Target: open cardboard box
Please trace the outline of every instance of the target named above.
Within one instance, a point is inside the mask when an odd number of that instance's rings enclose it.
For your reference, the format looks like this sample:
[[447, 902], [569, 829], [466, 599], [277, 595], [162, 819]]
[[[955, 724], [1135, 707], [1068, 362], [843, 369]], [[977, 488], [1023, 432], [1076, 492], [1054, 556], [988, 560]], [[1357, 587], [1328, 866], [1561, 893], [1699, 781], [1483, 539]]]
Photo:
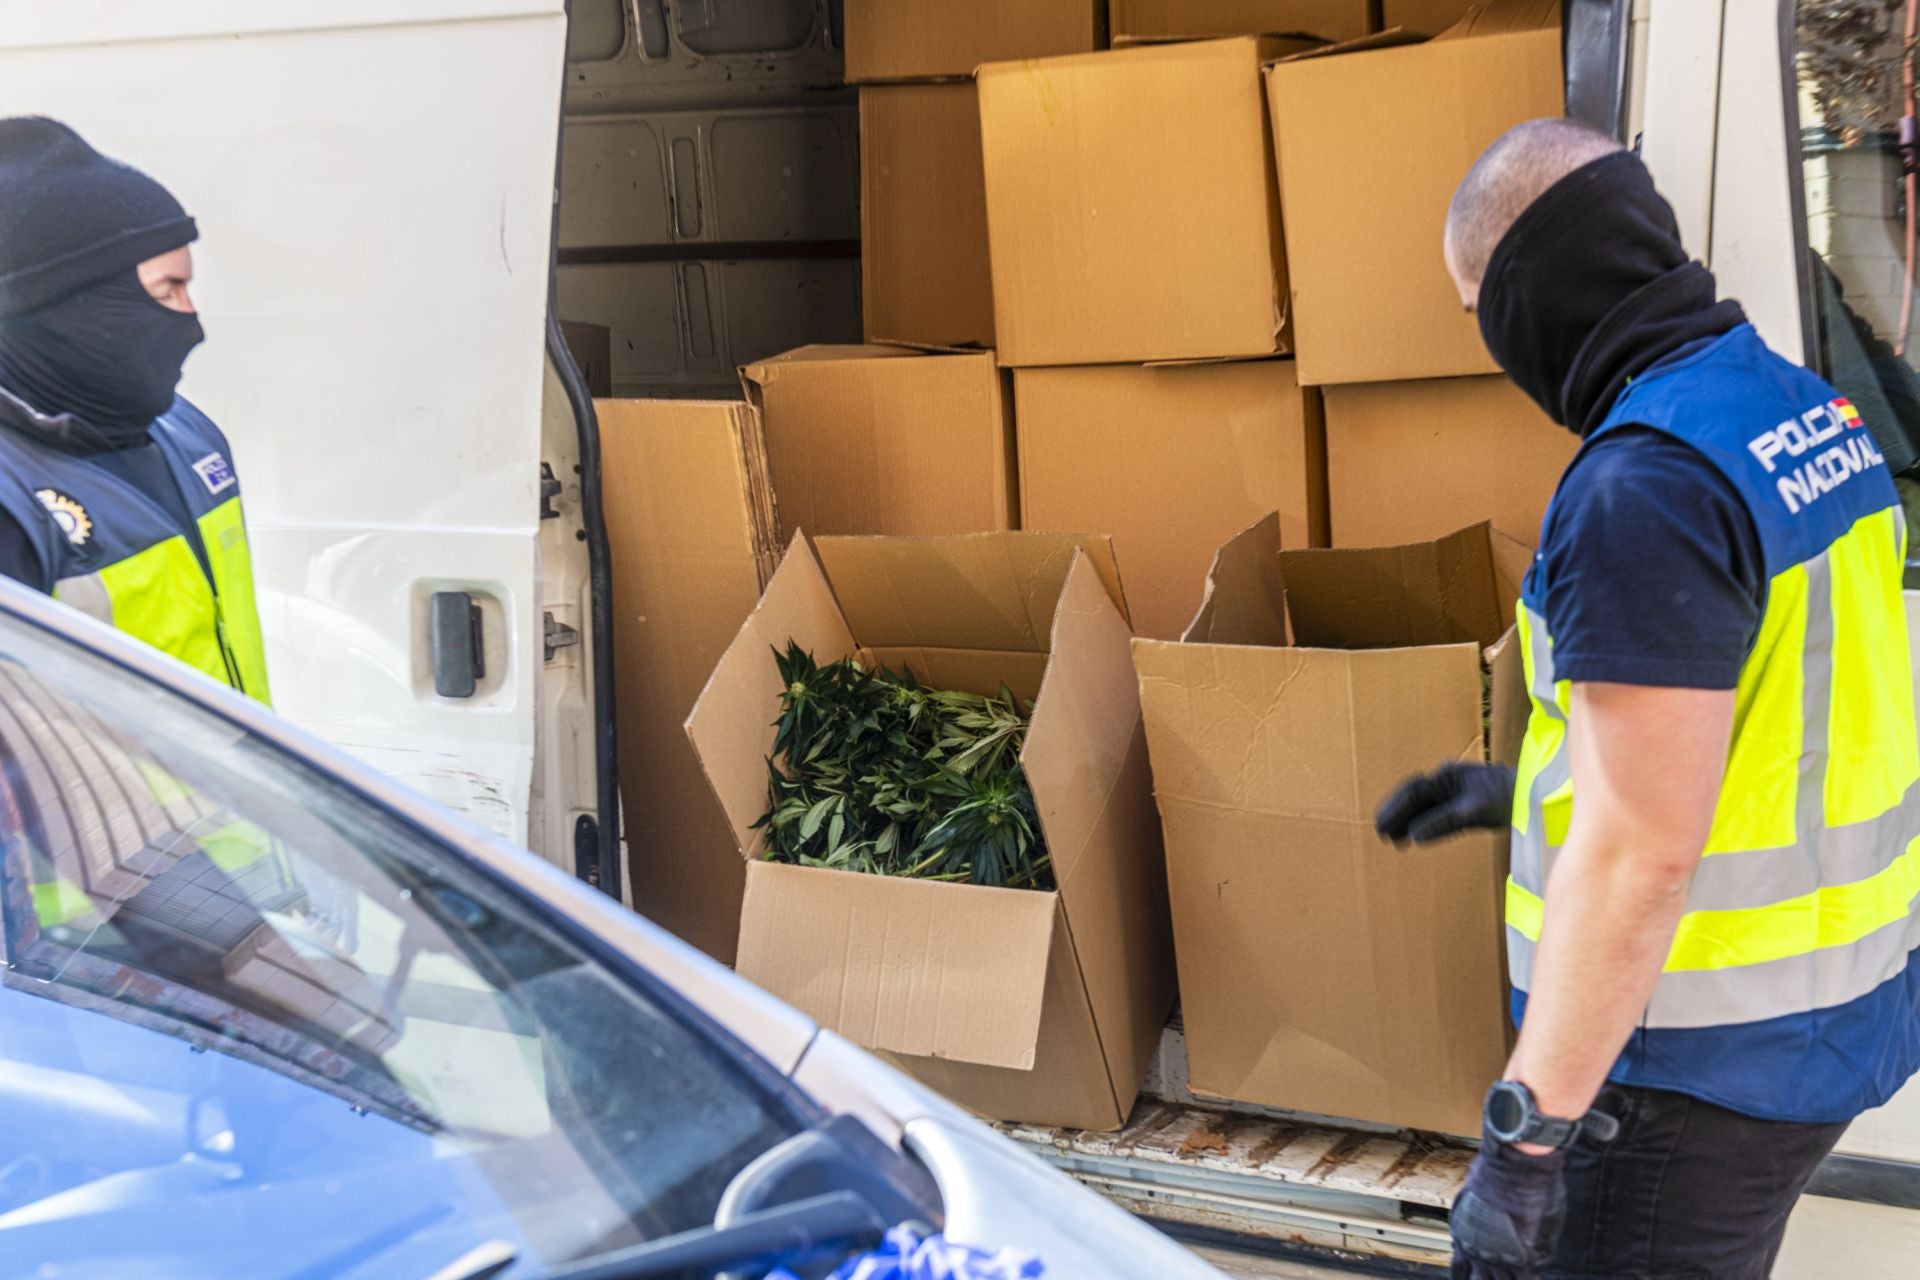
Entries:
[[[1118, 1128], [1128, 1116], [1174, 998], [1162, 855], [1118, 573], [1106, 540], [1082, 535], [999, 533], [935, 538], [845, 537], [795, 541], [695, 706], [686, 728], [748, 864], [737, 968], [740, 973], [837, 1032], [891, 1056], [922, 1081], [990, 1118], [1097, 1130]], [[1060, 888], [1054, 892], [1000, 889], [793, 866], [764, 861], [765, 834], [751, 828], [768, 804], [766, 767], [781, 688], [771, 650], [792, 640], [824, 664], [849, 655], [912, 672], [929, 686], [994, 693], [1003, 681], [1035, 708], [1022, 756]]]
[[1399, 780], [1450, 759], [1486, 759], [1482, 669], [1491, 669], [1493, 758], [1514, 759], [1525, 720], [1517, 647], [1503, 638], [1528, 552], [1482, 523], [1434, 542], [1387, 548], [1283, 551], [1272, 515], [1219, 550], [1200, 611], [1183, 641], [1133, 641], [1166, 849], [1192, 1089], [1206, 1096], [1460, 1135], [1478, 1132], [1481, 1095], [1502, 1068], [1508, 1043], [1501, 904], [1507, 862], [1505, 833], [1477, 833], [1420, 849], [1396, 850], [1374, 835], [1374, 809]]

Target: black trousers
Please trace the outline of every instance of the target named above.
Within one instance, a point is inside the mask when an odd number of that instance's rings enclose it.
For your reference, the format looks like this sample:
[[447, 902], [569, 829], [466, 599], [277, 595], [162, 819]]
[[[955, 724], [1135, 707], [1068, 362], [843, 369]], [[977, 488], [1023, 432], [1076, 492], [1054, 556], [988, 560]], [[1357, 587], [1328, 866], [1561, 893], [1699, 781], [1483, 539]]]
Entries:
[[1568, 1158], [1568, 1212], [1553, 1262], [1544, 1275], [1551, 1280], [1766, 1280], [1781, 1244], [1791, 1210], [1814, 1172], [1848, 1127], [1844, 1124], [1809, 1125], [1757, 1120], [1681, 1094], [1608, 1085], [1596, 1105], [1621, 1120], [1621, 1133], [1608, 1145], [1582, 1138]]

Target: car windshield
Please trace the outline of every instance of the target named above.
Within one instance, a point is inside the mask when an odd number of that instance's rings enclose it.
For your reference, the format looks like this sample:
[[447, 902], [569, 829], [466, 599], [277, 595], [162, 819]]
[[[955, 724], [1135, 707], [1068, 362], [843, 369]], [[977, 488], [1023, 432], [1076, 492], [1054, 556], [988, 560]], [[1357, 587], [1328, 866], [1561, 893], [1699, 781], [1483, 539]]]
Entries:
[[0, 614], [0, 1274], [58, 1277], [516, 1275], [707, 1224], [728, 1181], [752, 1159], [803, 1126], [804, 1118], [720, 1035], [641, 983], [610, 971], [527, 904], [397, 817], [273, 744], [62, 639]]

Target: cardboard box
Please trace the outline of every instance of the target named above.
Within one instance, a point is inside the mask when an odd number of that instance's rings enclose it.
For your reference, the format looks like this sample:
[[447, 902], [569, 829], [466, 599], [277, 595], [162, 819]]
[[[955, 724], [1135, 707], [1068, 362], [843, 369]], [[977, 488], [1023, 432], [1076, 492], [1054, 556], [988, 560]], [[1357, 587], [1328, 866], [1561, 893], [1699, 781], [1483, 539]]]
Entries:
[[602, 440], [605, 512], [612, 557], [622, 804], [634, 902], [641, 912], [726, 964], [734, 960], [744, 875], [731, 828], [705, 782], [682, 725], [718, 659], [759, 598], [761, 583], [778, 559], [756, 414], [742, 402], [602, 400], [595, 404]]
[[978, 76], [997, 338], [1002, 363], [1015, 366], [1144, 362], [1262, 356], [1285, 350], [1285, 263], [1259, 70], [1261, 61], [1298, 45], [1242, 37], [1223, 41], [1144, 46], [1098, 55], [984, 66]]
[[845, 0], [845, 78], [848, 83], [967, 77], [983, 62], [1045, 57], [1104, 49], [1106, 41], [1106, 0], [875, 0]]
[[972, 81], [946, 83], [868, 86], [860, 90], [862, 265], [866, 340], [935, 347], [994, 347], [993, 306], [977, 94]]
[[742, 370], [748, 399], [762, 411], [771, 475], [785, 541], [802, 528], [813, 534], [935, 535], [1012, 529], [1016, 524], [1017, 500], [1010, 396], [992, 353], [924, 354], [880, 346], [808, 346]]
[[[1281, 551], [1272, 517], [1221, 549], [1203, 608], [1186, 640], [1133, 642], [1167, 854], [1192, 1089], [1206, 1096], [1418, 1129], [1477, 1134], [1482, 1093], [1503, 1068], [1508, 1042], [1501, 900], [1506, 872], [1505, 833], [1475, 833], [1422, 849], [1396, 850], [1373, 834], [1374, 808], [1402, 778], [1451, 758], [1482, 759], [1482, 648], [1501, 637], [1512, 602], [1485, 525], [1434, 543], [1381, 549]], [[1495, 654], [1495, 756], [1513, 758], [1524, 723], [1514, 645]]]
[[1115, 47], [1136, 43], [1243, 35], [1303, 35], [1331, 41], [1342, 41], [1363, 36], [1375, 30], [1374, 9], [1378, 6], [1368, 0], [1110, 0], [1111, 35]]
[[1430, 43], [1284, 60], [1266, 72], [1285, 218], [1294, 341], [1303, 383], [1329, 384], [1489, 373], [1497, 370], [1446, 271], [1441, 248], [1445, 214], [1457, 184], [1480, 153], [1506, 129], [1529, 118], [1561, 115], [1563, 92], [1557, 6], [1528, 4], [1517, 15], [1510, 9], [1480, 11]]
[[591, 397], [608, 399], [612, 394], [611, 330], [607, 325], [562, 320], [561, 325], [563, 338], [582, 376]]
[[1297, 386], [1291, 360], [1170, 367], [1110, 366], [1021, 369], [1014, 379], [1024, 529], [1096, 532], [1110, 536], [1127, 573], [1128, 599], [1137, 634], [1170, 639], [1179, 636], [1201, 601], [1207, 567], [1220, 543], [1267, 511], [1280, 511], [1283, 537], [1294, 547], [1327, 541], [1323, 427], [1317, 395]]
[[1474, 10], [1485, 6], [1486, 0], [1383, 0], [1383, 28], [1400, 29], [1428, 35], [1437, 35], [1449, 29]]
[[[721, 660], [686, 726], [746, 859], [747, 884], [737, 971], [841, 1034], [890, 1055], [924, 1082], [991, 1118], [1090, 1129], [1117, 1129], [1135, 1098], [1174, 998], [1164, 872], [1117, 572], [1105, 540], [1077, 536], [1007, 533], [935, 539], [847, 538], [797, 539], [759, 604]], [[764, 836], [750, 826], [766, 808], [766, 771], [781, 684], [768, 647], [794, 640], [824, 663], [852, 654], [914, 671], [925, 685], [992, 692], [1004, 681], [1022, 698], [1037, 699], [1022, 757], [1059, 882], [1058, 892], [1001, 889], [866, 875], [764, 862]]]
[[1433, 538], [1470, 523], [1488, 519], [1498, 531], [1531, 546], [1538, 543], [1545, 508], [1580, 444], [1578, 436], [1556, 424], [1504, 376], [1351, 385], [1325, 388], [1331, 542], [1338, 547], [1375, 546]]

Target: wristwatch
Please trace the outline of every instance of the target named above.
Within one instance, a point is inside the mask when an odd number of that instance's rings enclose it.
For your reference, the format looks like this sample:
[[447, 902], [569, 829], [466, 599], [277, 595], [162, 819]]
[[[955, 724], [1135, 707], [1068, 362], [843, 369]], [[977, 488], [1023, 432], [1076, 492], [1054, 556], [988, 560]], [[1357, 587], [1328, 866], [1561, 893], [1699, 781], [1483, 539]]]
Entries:
[[1483, 1122], [1488, 1136], [1507, 1146], [1528, 1143], [1560, 1150], [1570, 1147], [1582, 1133], [1589, 1133], [1602, 1142], [1611, 1141], [1619, 1129], [1618, 1121], [1611, 1115], [1591, 1110], [1581, 1117], [1570, 1119], [1547, 1116], [1541, 1113], [1528, 1086], [1518, 1081], [1504, 1079], [1491, 1087], [1484, 1103]]

